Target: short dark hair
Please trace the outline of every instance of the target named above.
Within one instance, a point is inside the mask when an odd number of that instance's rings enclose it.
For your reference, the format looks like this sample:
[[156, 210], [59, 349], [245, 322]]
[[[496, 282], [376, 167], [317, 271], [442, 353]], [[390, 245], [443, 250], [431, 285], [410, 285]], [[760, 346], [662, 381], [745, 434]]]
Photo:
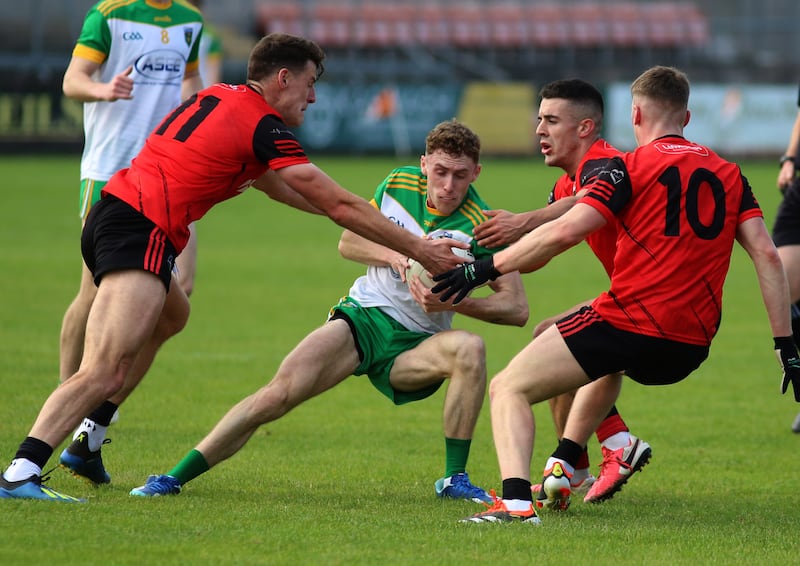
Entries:
[[248, 60], [247, 81], [258, 81], [273, 74], [283, 68], [287, 68], [293, 72], [301, 72], [310, 60], [317, 67], [317, 78], [324, 72], [323, 62], [325, 54], [318, 44], [311, 40], [301, 37], [283, 33], [272, 33], [263, 37], [252, 49]]
[[465, 156], [472, 159], [475, 163], [479, 163], [481, 146], [479, 137], [469, 128], [455, 119], [451, 119], [436, 125], [428, 134], [425, 141], [427, 155], [439, 150], [449, 155], [455, 157]]
[[599, 90], [591, 84], [581, 79], [565, 79], [553, 81], [547, 84], [541, 89], [539, 94], [541, 99], [564, 99], [584, 108], [584, 116], [581, 118], [592, 118], [599, 127], [602, 123], [604, 111], [604, 102], [603, 97]]

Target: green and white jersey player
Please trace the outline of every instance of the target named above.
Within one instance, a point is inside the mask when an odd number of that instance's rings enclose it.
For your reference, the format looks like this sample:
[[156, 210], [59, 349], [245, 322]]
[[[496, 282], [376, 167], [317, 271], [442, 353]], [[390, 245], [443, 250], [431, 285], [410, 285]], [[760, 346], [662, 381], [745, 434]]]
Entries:
[[[129, 166], [144, 144], [146, 138], [168, 113], [203, 87], [198, 69], [198, 50], [203, 28], [203, 19], [198, 9], [183, 0], [104, 0], [94, 5], [88, 12], [63, 80], [63, 91], [66, 96], [83, 102], [85, 143], [81, 160], [79, 213], [82, 221], [99, 198], [104, 185], [118, 170]], [[100, 409], [93, 412], [75, 432], [74, 441], [62, 454], [62, 463], [74, 473], [95, 483], [106, 483], [111, 480], [101, 465], [100, 447], [105, 439], [105, 431], [117, 406], [146, 373], [158, 347], [154, 342], [146, 354], [139, 357], [126, 382], [126, 389]], [[78, 370], [83, 354], [84, 336], [88, 314], [97, 291], [89, 271], [81, 260], [82, 272], [79, 291], [64, 315], [60, 339], [60, 379], [65, 381]], [[193, 229], [190, 242], [177, 259], [177, 282], [188, 296], [193, 288], [196, 260], [196, 236]], [[186, 322], [188, 309], [184, 312], [164, 311], [162, 328], [181, 328]]]
[[[87, 14], [64, 78], [64, 91], [67, 96], [84, 102], [84, 121], [85, 143], [81, 164], [81, 179], [105, 182], [120, 169], [127, 167], [143, 145], [147, 136], [167, 113], [179, 105], [181, 101], [201, 88], [198, 66], [198, 52], [203, 23], [201, 13], [188, 3], [177, 1], [139, 0], [131, 2], [104, 0], [95, 5]], [[82, 218], [99, 195], [82, 194], [81, 213]]]
[[[481, 199], [472, 185], [468, 185], [466, 194], [456, 208], [448, 214], [440, 211], [431, 201], [436, 198], [428, 193], [428, 178], [420, 166], [406, 166], [394, 170], [379, 186], [371, 202], [386, 216], [405, 229], [422, 237], [436, 238], [447, 237], [470, 245], [469, 251], [477, 258], [491, 255], [490, 251], [477, 245], [472, 234], [472, 229], [486, 217], [483, 213], [488, 207]], [[426, 312], [423, 304], [415, 299], [406, 280], [402, 266], [380, 264], [369, 264], [366, 274], [355, 281], [348, 295], [364, 307], [377, 307], [410, 330], [432, 334], [450, 328], [455, 311], [450, 309], [434, 312]], [[440, 165], [434, 157], [434, 165]]]
[[[408, 281], [404, 280], [409, 258], [345, 230], [338, 246], [343, 257], [369, 265], [367, 274], [356, 281], [349, 294], [334, 306], [328, 321], [305, 337], [285, 359], [272, 380], [264, 387], [235, 405], [210, 433], [167, 474], [151, 476], [145, 484], [130, 493], [139, 496], [178, 494], [183, 485], [239, 451], [260, 425], [274, 421], [304, 401], [331, 388], [353, 375], [367, 375], [374, 386], [397, 405], [426, 398], [438, 390], [445, 380], [450, 380], [444, 396], [443, 420], [445, 453], [444, 476], [433, 483], [437, 496], [491, 502], [488, 492], [472, 484], [466, 470], [474, 430], [486, 393], [486, 354], [484, 340], [474, 333], [449, 327], [454, 312], [495, 323], [524, 326], [530, 312], [519, 272], [506, 274], [489, 283], [492, 292], [466, 298], [458, 306], [443, 302], [415, 277]], [[489, 252], [473, 244], [472, 228], [484, 220], [483, 203], [472, 186], [480, 171], [480, 139], [469, 129], [455, 120], [440, 123], [428, 135], [420, 166], [396, 169], [377, 189], [374, 202], [387, 217], [421, 237], [446, 234], [470, 247], [479, 258]], [[398, 474], [403, 462], [397, 461]]]

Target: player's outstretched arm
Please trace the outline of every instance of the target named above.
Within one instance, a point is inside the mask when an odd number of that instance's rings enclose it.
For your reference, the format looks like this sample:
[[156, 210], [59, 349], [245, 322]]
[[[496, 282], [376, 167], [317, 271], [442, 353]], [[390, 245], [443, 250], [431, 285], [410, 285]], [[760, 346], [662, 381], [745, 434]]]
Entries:
[[788, 283], [782, 263], [762, 218], [758, 217], [746, 220], [740, 224], [737, 230], [737, 240], [745, 249], [754, 265], [758, 279], [759, 285], [773, 336], [788, 336], [792, 335], [790, 307], [790, 297]]
[[466, 244], [447, 238], [428, 240], [415, 236], [392, 222], [384, 216], [366, 200], [346, 190], [313, 164], [307, 163], [278, 169], [277, 173], [290, 187], [302, 195], [314, 206], [320, 209], [336, 223], [374, 242], [389, 247], [402, 254], [416, 259], [432, 273], [438, 273], [449, 270], [463, 261], [450, 250], [451, 246], [465, 248]]
[[408, 267], [408, 257], [392, 249], [362, 237], [349, 230], [344, 230], [338, 245], [338, 249], [343, 258], [363, 264], [375, 266], [389, 266], [399, 273], [402, 281], [405, 281], [405, 272]]
[[254, 182], [252, 186], [265, 194], [272, 199], [303, 211], [324, 216], [324, 212], [314, 206], [302, 195], [293, 189], [287, 184], [273, 170], [269, 170]]
[[800, 358], [792, 335], [789, 286], [782, 263], [762, 218], [758, 217], [748, 219], [740, 224], [737, 230], [737, 239], [747, 252], [754, 264], [774, 340], [774, 348], [782, 369], [781, 393], [785, 393], [790, 383], [793, 387], [795, 400], [800, 403]]
[[542, 208], [522, 213], [513, 213], [503, 210], [488, 210], [484, 212], [490, 218], [474, 228], [474, 234], [480, 245], [487, 248], [496, 248], [514, 243], [520, 239], [526, 234], [543, 224], [561, 216], [574, 205], [577, 200], [574, 196], [556, 201], [552, 204]]

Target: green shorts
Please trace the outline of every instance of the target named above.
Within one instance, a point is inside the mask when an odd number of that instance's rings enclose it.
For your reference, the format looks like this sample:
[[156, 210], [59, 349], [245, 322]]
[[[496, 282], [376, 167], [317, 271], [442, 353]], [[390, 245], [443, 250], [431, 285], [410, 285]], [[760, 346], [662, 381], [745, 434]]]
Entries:
[[89, 179], [82, 179], [81, 182], [79, 208], [79, 213], [82, 220], [85, 219], [92, 206], [98, 202], [100, 198], [102, 190], [107, 183], [107, 181], [101, 181]]
[[338, 304], [331, 309], [328, 320], [341, 319], [348, 323], [354, 338], [361, 362], [354, 374], [368, 376], [373, 386], [397, 405], [403, 404], [427, 398], [436, 392], [445, 380], [412, 392], [398, 391], [391, 386], [389, 376], [396, 358], [402, 353], [413, 349], [432, 334], [410, 331], [377, 307], [363, 307], [355, 300], [348, 296], [341, 299]]

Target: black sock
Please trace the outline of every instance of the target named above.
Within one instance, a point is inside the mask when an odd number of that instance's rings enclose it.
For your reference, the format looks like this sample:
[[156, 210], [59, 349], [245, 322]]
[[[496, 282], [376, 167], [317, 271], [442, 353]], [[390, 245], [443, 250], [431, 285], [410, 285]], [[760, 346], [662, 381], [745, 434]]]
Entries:
[[511, 478], [502, 480], [502, 499], [514, 499], [532, 501], [531, 482], [520, 478]]
[[27, 437], [20, 445], [14, 459], [26, 459], [32, 462], [42, 469], [52, 455], [54, 449], [43, 441], [33, 437]]
[[556, 449], [552, 454], [551, 457], [563, 460], [564, 461], [574, 468], [578, 462], [585, 449], [573, 441], [565, 438], [563, 438]]
[[109, 401], [105, 401], [102, 405], [93, 411], [88, 418], [95, 422], [96, 424], [107, 427], [109, 426], [114, 414], [119, 406]]

